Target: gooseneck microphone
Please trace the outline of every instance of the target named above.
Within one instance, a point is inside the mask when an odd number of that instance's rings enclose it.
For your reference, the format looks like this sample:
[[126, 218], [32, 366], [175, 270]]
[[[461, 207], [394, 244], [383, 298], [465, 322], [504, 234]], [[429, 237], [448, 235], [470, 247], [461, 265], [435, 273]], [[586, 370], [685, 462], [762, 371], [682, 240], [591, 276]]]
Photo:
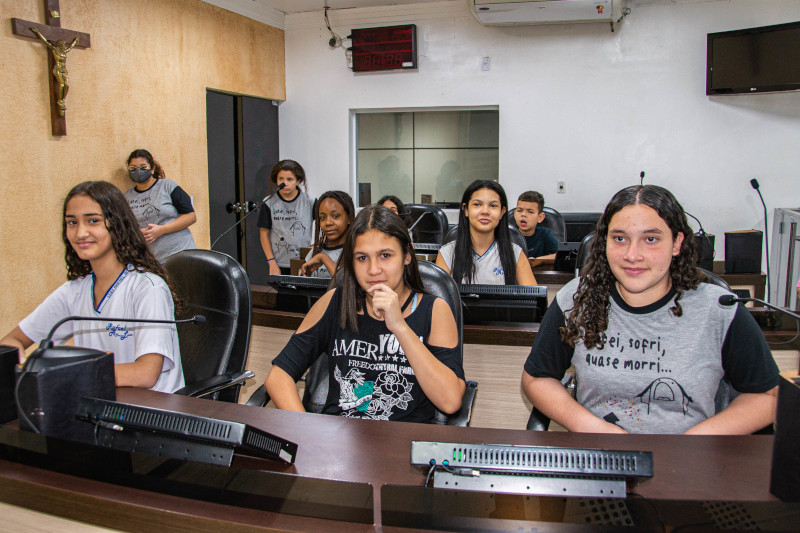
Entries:
[[769, 242], [767, 222], [767, 209], [762, 195], [760, 191], [760, 187], [757, 179], [754, 178], [750, 180], [751, 187], [756, 190], [762, 203], [764, 215], [764, 232], [766, 251], [766, 262], [767, 270], [766, 274], [767, 288], [767, 300], [771, 297], [770, 265], [769, 258]]
[[[14, 390], [14, 397], [22, 427], [37, 433], [53, 434], [57, 436], [61, 431], [58, 412], [74, 411], [77, 400], [80, 396], [76, 393], [72, 398], [47, 399], [40, 398], [35, 400], [49, 402], [51, 408], [40, 410], [40, 423], [36, 424], [28, 417], [29, 409], [24, 406], [20, 399], [20, 387], [26, 376], [36, 376], [43, 369], [48, 369], [48, 377], [43, 379], [51, 384], [71, 379], [69, 388], [65, 385], [63, 390], [79, 390], [90, 395], [102, 394], [104, 384], [97, 382], [97, 373], [106, 368], [110, 374], [110, 387], [114, 387], [113, 360], [105, 367], [95, 359], [104, 354], [102, 351], [74, 346], [53, 346], [52, 338], [58, 328], [66, 322], [75, 320], [90, 321], [142, 323], [175, 324], [191, 322], [198, 325], [207, 323], [204, 315], [195, 315], [189, 319], [173, 320], [122, 318], [70, 316], [58, 321], [51, 329], [45, 339], [40, 342], [39, 346], [26, 360], [17, 378]], [[71, 359], [75, 363], [68, 366], [66, 373], [60, 373], [57, 368], [59, 361]], [[35, 390], [50, 390], [43, 385], [41, 389], [37, 386]], [[42, 424], [51, 429], [43, 431]]]
[[259, 210], [263, 205], [279, 191], [286, 187], [285, 183], [281, 183], [273, 193], [268, 195], [258, 204], [252, 209], [243, 217], [227, 229], [211, 244], [210, 249], [213, 250], [218, 241], [228, 233], [232, 230], [238, 226], [247, 218], [255, 212]]
[[699, 227], [699, 232], [698, 230], [697, 235], [702, 237], [703, 236], [707, 235], [699, 219], [687, 211], [684, 211], [685, 214], [696, 221], [697, 222]]
[[643, 185], [643, 181], [645, 177], [645, 172], [643, 169], [640, 173], [640, 185]]
[[719, 297], [719, 302], [721, 305], [730, 306], [740, 302], [754, 302], [789, 316], [800, 322], [800, 315], [794, 313], [785, 309], [771, 304], [763, 300], [755, 298], [744, 298], [738, 297], [732, 294], [726, 294]]
[[121, 322], [148, 323], [177, 324], [191, 322], [198, 325], [206, 324], [206, 317], [202, 315], [195, 315], [189, 319], [173, 320], [147, 319], [121, 318], [96, 317], [70, 316], [58, 321], [52, 328], [45, 339], [40, 342], [38, 349], [33, 352], [31, 356], [35, 356], [37, 352], [45, 350], [53, 347], [52, 337], [57, 329], [66, 322], [76, 320], [88, 321]]

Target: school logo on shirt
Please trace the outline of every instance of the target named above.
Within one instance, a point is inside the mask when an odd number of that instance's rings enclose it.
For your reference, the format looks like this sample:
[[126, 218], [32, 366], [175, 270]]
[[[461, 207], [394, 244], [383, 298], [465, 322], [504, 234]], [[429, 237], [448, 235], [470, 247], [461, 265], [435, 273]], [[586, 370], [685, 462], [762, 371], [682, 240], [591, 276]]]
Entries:
[[107, 332], [110, 337], [118, 337], [121, 341], [133, 336], [133, 333], [129, 332], [126, 326], [120, 325], [116, 325], [110, 322], [109, 322], [106, 327]]

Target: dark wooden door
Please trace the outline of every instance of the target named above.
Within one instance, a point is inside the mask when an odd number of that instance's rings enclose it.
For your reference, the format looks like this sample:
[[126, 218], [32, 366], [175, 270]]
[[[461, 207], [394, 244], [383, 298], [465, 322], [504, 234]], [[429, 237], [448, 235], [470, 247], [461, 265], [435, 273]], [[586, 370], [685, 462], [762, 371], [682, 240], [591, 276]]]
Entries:
[[[270, 192], [269, 172], [278, 160], [278, 108], [275, 101], [208, 90], [207, 95], [207, 142], [209, 175], [210, 235], [212, 244], [229, 228], [249, 213]], [[265, 284], [268, 271], [266, 259], [261, 248], [257, 223], [258, 213], [253, 212], [245, 222], [224, 236], [212, 247], [237, 259], [246, 268], [252, 284]]]

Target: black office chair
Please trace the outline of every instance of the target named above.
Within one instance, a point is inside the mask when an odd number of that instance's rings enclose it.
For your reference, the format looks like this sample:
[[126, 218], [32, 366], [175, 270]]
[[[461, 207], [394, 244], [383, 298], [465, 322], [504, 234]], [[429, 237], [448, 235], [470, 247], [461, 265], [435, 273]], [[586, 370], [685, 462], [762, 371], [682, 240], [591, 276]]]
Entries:
[[581, 242], [578, 251], [576, 261], [576, 276], [579, 276], [588, 261], [589, 254], [595, 233], [592, 231], [585, 236]]
[[[559, 243], [566, 242], [566, 224], [563, 215], [558, 211], [550, 207], [546, 207], [542, 210], [545, 214], [545, 218], [539, 226], [549, 229], [553, 234]], [[507, 216], [509, 224], [518, 227], [514, 215], [514, 211], [513, 209], [509, 211]]]
[[[508, 224], [511, 240], [513, 243], [518, 245], [525, 252], [527, 252], [527, 245], [524, 237], [517, 226], [510, 223]], [[457, 234], [458, 226], [456, 225], [450, 227], [444, 237], [442, 244], [446, 244], [455, 240]]]
[[448, 220], [443, 210], [437, 206], [426, 204], [405, 204], [406, 211], [410, 213], [409, 218], [412, 222], [409, 226], [413, 242], [418, 243], [426, 243], [441, 244], [449, 225]]
[[179, 319], [188, 318], [196, 314], [205, 315], [206, 323], [202, 325], [189, 324], [177, 324], [182, 364], [186, 386], [178, 390], [176, 394], [199, 397], [206, 396], [212, 399], [236, 403], [241, 385], [246, 379], [254, 377], [253, 373], [245, 368], [249, 347], [252, 313], [251, 294], [249, 278], [240, 264], [228, 255], [215, 251], [195, 249], [182, 251], [168, 258], [165, 265], [171, 283], [178, 296], [184, 300], [184, 307], [175, 317]]
[[[463, 314], [458, 287], [450, 275], [433, 263], [419, 260], [418, 265], [424, 288], [428, 293], [441, 298], [448, 303], [455, 318], [458, 330], [459, 343], [458, 348], [458, 355], [463, 365]], [[320, 413], [324, 407], [327, 398], [329, 376], [328, 359], [323, 353], [309, 369], [305, 377], [305, 387], [302, 403], [307, 411]], [[447, 415], [436, 410], [435, 423], [467, 427], [469, 424], [478, 384], [474, 381], [467, 381], [462, 403], [460, 410], [452, 415]], [[247, 405], [265, 406], [270, 400], [264, 386], [262, 384], [247, 401]]]

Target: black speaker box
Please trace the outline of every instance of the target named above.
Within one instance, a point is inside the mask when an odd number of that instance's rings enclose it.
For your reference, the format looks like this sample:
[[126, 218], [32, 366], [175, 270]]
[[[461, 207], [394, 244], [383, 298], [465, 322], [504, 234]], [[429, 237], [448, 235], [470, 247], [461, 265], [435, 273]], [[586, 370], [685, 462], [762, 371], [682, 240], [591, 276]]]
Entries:
[[694, 233], [698, 257], [697, 266], [713, 272], [715, 237], [713, 234], [703, 233]]
[[35, 352], [29, 357], [22, 369], [18, 371], [18, 403], [19, 425], [22, 429], [64, 439], [93, 443], [94, 428], [91, 424], [77, 420], [75, 416], [81, 397], [92, 397], [110, 400], [116, 400], [113, 353], [70, 347], [58, 347]]
[[800, 502], [800, 378], [795, 371], [793, 376], [789, 376], [787, 371], [780, 376], [771, 473], [770, 484], [770, 492], [780, 499], [787, 502]]
[[725, 232], [725, 272], [730, 274], [735, 273], [760, 273], [762, 261], [762, 248], [763, 232], [756, 230], [743, 230], [743, 231]]
[[17, 412], [16, 403], [14, 397], [15, 375], [15, 368], [19, 361], [18, 349], [15, 347], [0, 345], [0, 424], [5, 424], [17, 418]]

